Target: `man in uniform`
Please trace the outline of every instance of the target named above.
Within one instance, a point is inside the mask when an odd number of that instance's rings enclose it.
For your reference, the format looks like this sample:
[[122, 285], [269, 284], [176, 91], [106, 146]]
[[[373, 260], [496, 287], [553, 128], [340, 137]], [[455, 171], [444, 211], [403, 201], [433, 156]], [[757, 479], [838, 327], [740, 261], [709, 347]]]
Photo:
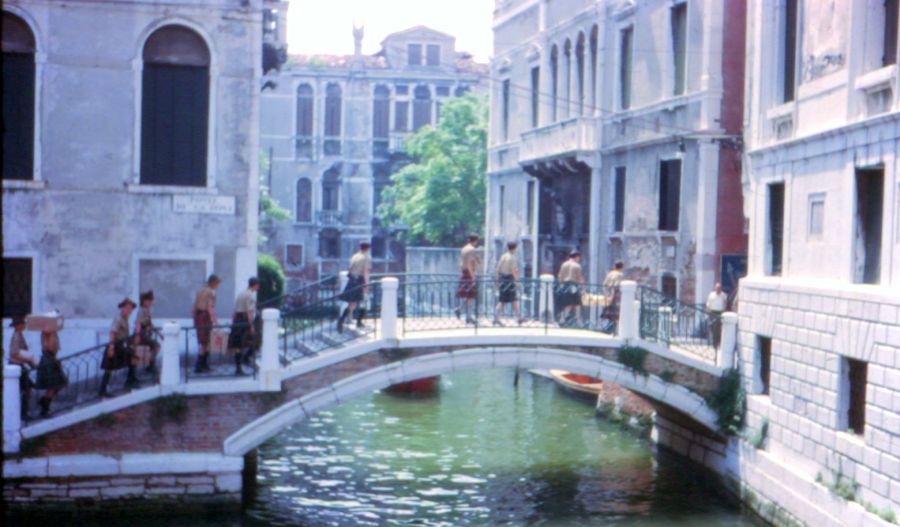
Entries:
[[580, 252], [576, 250], [572, 250], [569, 255], [569, 258], [561, 265], [558, 276], [559, 286], [559, 292], [558, 296], [560, 305], [562, 312], [559, 318], [559, 323], [564, 326], [569, 322], [574, 307], [575, 315], [574, 321], [581, 320], [581, 295], [584, 283], [584, 279], [580, 263], [581, 257]]
[[153, 326], [151, 309], [155, 298], [152, 290], [149, 290], [139, 295], [140, 307], [135, 322], [134, 336], [136, 345], [149, 347], [151, 353], [146, 370], [149, 373], [156, 374], [156, 359], [160, 350], [160, 345], [157, 337], [161, 337], [157, 328]]
[[248, 288], [240, 293], [235, 302], [231, 331], [229, 339], [229, 348], [233, 349], [235, 360], [235, 375], [244, 375], [241, 364], [250, 366], [255, 349], [256, 331], [254, 323], [256, 316], [257, 293], [259, 288], [259, 280], [255, 277], [248, 279]]
[[209, 372], [210, 368], [208, 363], [210, 342], [212, 327], [218, 325], [219, 322], [215, 314], [216, 290], [222, 281], [217, 275], [213, 274], [208, 279], [206, 285], [198, 291], [193, 306], [194, 325], [196, 329], [198, 342], [200, 347], [197, 362], [194, 369], [195, 373]]
[[481, 262], [476, 248], [479, 240], [478, 236], [474, 234], [469, 234], [467, 240], [467, 244], [461, 249], [460, 258], [460, 264], [461, 274], [458, 289], [456, 295], [459, 300], [459, 304], [454, 311], [458, 319], [461, 317], [462, 305], [465, 306], [466, 324], [474, 324], [475, 320], [471, 314], [471, 306], [473, 301], [477, 295], [477, 289], [476, 274]]
[[115, 318], [110, 329], [108, 345], [101, 366], [104, 372], [99, 393], [102, 398], [108, 396], [107, 390], [112, 371], [127, 367], [128, 371], [125, 388], [130, 389], [138, 388], [139, 384], [132, 359], [131, 335], [129, 329], [128, 320], [136, 305], [132, 300], [126, 298], [118, 304], [119, 312]]
[[23, 333], [25, 326], [25, 318], [20, 316], [12, 319], [10, 327], [14, 328], [9, 347], [10, 351], [9, 358], [9, 363], [13, 365], [18, 365], [21, 369], [19, 382], [19, 386], [21, 403], [21, 415], [22, 419], [27, 419], [29, 400], [32, 387], [32, 383], [29, 374], [30, 369], [37, 368], [37, 362], [34, 355], [28, 351], [28, 346]]
[[620, 285], [625, 278], [624, 271], [624, 262], [618, 261], [605, 277], [603, 284], [606, 306], [601, 314], [601, 318], [607, 321], [606, 326], [606, 330], [613, 330], [618, 322], [621, 296]]
[[494, 326], [503, 326], [500, 317], [504, 304], [511, 303], [514, 312], [520, 325], [524, 322], [519, 309], [519, 305], [517, 297], [517, 281], [519, 278], [519, 266], [518, 259], [516, 255], [517, 242], [509, 242], [507, 245], [507, 250], [501, 257], [498, 262], [496, 269], [496, 276], [499, 294], [498, 302], [495, 307], [495, 314], [493, 322]]
[[[371, 245], [367, 242], [361, 242], [358, 250], [351, 258], [348, 273], [348, 281], [339, 298], [348, 304], [337, 321], [337, 328], [339, 333], [343, 333], [343, 326], [346, 318], [352, 314], [357, 307], [364, 299], [369, 278], [372, 262], [369, 252]], [[363, 327], [364, 310], [360, 309], [357, 313], [357, 327]]]

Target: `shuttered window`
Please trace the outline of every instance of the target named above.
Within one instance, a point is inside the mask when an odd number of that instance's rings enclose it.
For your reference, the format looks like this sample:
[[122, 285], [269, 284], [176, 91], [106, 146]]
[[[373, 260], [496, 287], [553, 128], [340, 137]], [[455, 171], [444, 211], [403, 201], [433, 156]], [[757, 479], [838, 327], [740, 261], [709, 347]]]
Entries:
[[678, 231], [679, 222], [681, 160], [676, 159], [672, 160], [665, 160], [660, 163], [659, 188], [659, 219], [658, 228], [662, 231]]
[[885, 66], [896, 64], [897, 60], [898, 42], [898, 15], [900, 15], [898, 7], [900, 1], [896, 0], [884, 0], [885, 16], [884, 39], [882, 63]]
[[308, 178], [301, 178], [297, 181], [296, 194], [296, 221], [307, 223], [312, 221], [312, 192], [311, 183]]
[[308, 84], [304, 84], [299, 85], [297, 90], [296, 111], [296, 151], [297, 157], [306, 158], [311, 158], [313, 150], [314, 96], [313, 88]]
[[615, 184], [614, 207], [614, 232], [622, 232], [624, 229], [624, 210], [625, 200], [626, 178], [626, 167], [616, 167], [615, 172]]
[[390, 90], [385, 86], [379, 85], [374, 89], [373, 108], [373, 155], [377, 157], [385, 157], [388, 153], [388, 144], [389, 132]]
[[31, 30], [22, 19], [7, 12], [2, 12], [2, 77], [3, 147], [2, 178], [13, 180], [31, 180], [34, 176], [35, 75], [35, 41]]
[[797, 0], [786, 0], [783, 13], [784, 23], [784, 35], [782, 53], [782, 102], [789, 102], [794, 100], [795, 86], [796, 54], [797, 26]]
[[532, 127], [538, 127], [539, 125], [540, 88], [540, 68], [536, 66], [531, 69], [531, 121]]
[[620, 106], [623, 110], [630, 108], [631, 100], [632, 60], [633, 27], [627, 27], [621, 31], [620, 38], [619, 76]]
[[207, 162], [209, 83], [209, 51], [203, 39], [190, 29], [179, 26], [168, 26], [154, 32], [146, 42], [143, 52], [141, 135], [141, 184], [192, 186], [204, 187], [207, 183]]
[[413, 113], [413, 130], [417, 130], [426, 125], [431, 124], [431, 108], [432, 102], [430, 89], [426, 86], [421, 85], [416, 87], [414, 92]]
[[672, 7], [671, 12], [672, 47], [673, 51], [674, 71], [674, 94], [679, 95], [685, 93], [686, 57], [686, 44], [687, 8], [686, 2]]
[[783, 231], [784, 221], [784, 183], [774, 183], [769, 185], [769, 208], [768, 213], [769, 229], [770, 271], [770, 275], [780, 275], [782, 270]]
[[331, 83], [326, 86], [325, 112], [324, 135], [324, 153], [327, 155], [339, 155], [341, 152], [341, 142], [340, 138], [341, 132], [342, 96], [342, 91], [339, 85]]

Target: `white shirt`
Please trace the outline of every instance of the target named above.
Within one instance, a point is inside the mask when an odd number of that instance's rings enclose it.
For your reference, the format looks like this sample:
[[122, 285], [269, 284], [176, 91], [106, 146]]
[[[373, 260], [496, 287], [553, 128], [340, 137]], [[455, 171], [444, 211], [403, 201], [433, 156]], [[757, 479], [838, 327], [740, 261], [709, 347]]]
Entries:
[[706, 302], [706, 309], [710, 311], [720, 312], [724, 312], [727, 308], [727, 296], [724, 292], [718, 293], [714, 291], [710, 293]]

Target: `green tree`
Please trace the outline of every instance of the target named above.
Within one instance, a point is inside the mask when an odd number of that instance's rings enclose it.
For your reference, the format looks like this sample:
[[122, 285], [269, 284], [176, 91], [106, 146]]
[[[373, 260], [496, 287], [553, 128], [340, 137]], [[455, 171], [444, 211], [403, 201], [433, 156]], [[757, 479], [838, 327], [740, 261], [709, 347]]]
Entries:
[[390, 177], [393, 184], [383, 191], [379, 212], [387, 225], [406, 225], [411, 242], [439, 245], [457, 245], [471, 232], [479, 233], [483, 230], [485, 201], [486, 146], [488, 114], [486, 98], [470, 94], [447, 101], [441, 108], [441, 116], [437, 127], [426, 126], [410, 137], [406, 144], [406, 152], [415, 160]]
[[258, 256], [258, 272], [257, 276], [260, 281], [260, 287], [258, 293], [258, 303], [263, 306], [272, 307], [279, 307], [276, 305], [269, 305], [269, 301], [276, 299], [283, 295], [285, 286], [285, 276], [280, 264], [276, 259], [269, 255], [261, 253]]

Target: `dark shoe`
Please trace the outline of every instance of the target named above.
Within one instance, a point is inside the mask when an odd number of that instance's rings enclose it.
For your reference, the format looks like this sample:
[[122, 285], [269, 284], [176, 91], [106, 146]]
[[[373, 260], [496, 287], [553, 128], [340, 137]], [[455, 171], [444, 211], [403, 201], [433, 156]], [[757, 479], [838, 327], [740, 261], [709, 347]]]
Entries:
[[50, 398], [45, 397], [41, 397], [39, 401], [40, 409], [41, 407], [40, 413], [40, 417], [47, 417], [49, 414], [49, 410], [51, 402]]

